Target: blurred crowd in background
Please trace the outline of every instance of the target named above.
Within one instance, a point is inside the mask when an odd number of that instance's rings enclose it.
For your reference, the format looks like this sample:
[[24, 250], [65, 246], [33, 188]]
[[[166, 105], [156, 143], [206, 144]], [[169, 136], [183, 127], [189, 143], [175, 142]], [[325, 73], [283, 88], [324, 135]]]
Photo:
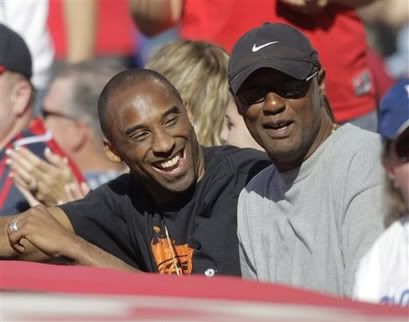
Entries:
[[[76, 63], [90, 59], [97, 59], [101, 61], [115, 61], [125, 67], [143, 67], [152, 55], [163, 45], [184, 36], [181, 32], [185, 22], [174, 20], [169, 26], [146, 31], [147, 27], [139, 28], [132, 15], [135, 2], [137, 7], [149, 6], [149, 1], [105, 0], [96, 0], [78, 1], [74, 0], [10, 1], [6, 0], [1, 3], [0, 21], [23, 35], [34, 55], [34, 85], [41, 90], [47, 85], [52, 74], [51, 66], [58, 66], [62, 63]], [[409, 23], [408, 4], [406, 0], [366, 1], [367, 4], [356, 10], [365, 25], [367, 40], [370, 50], [370, 58], [378, 68], [384, 64], [385, 73], [390, 77], [396, 79], [407, 75], [409, 70], [408, 55]], [[182, 10], [187, 11], [189, 6], [206, 6], [213, 7], [215, 12], [224, 10], [225, 6], [230, 5], [230, 1], [204, 1], [209, 4], [198, 4], [202, 1], [186, 1]], [[172, 1], [152, 1], [151, 6], [163, 15], [167, 14], [163, 3]], [[209, 34], [192, 34], [190, 30], [187, 38], [197, 40], [211, 40]], [[187, 24], [201, 24], [200, 16], [191, 15]], [[211, 24], [223, 24], [222, 14], [213, 18]], [[248, 7], [249, 1], [239, 0], [234, 2], [235, 6]], [[271, 8], [275, 5], [275, 1], [260, 1]], [[235, 18], [238, 25], [243, 17], [236, 17]], [[264, 17], [255, 19], [261, 23]], [[345, 47], [345, 52], [352, 49]], [[247, 11], [252, 14], [251, 7]], [[139, 30], [144, 30], [145, 34]]]

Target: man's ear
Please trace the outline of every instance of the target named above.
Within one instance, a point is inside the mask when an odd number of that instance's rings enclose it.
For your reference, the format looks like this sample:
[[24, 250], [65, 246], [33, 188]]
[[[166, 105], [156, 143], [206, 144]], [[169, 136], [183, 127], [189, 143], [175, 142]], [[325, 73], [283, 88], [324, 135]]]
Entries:
[[110, 160], [115, 163], [119, 163], [123, 161], [122, 160], [119, 156], [115, 149], [113, 147], [111, 143], [105, 138], [103, 140], [103, 145], [104, 151], [109, 160]]
[[33, 89], [29, 83], [25, 78], [20, 80], [16, 81], [12, 89], [11, 95], [11, 99], [12, 105], [16, 115], [20, 116], [26, 113], [27, 109], [31, 107], [31, 101], [33, 93]]
[[326, 88], [325, 83], [326, 73], [324, 69], [321, 69], [318, 74], [318, 83], [320, 87], [321, 92], [325, 97], [326, 95]]

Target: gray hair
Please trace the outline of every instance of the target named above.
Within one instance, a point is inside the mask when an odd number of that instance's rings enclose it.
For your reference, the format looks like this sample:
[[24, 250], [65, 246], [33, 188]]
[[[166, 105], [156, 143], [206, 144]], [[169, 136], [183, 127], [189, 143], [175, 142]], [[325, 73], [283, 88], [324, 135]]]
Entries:
[[125, 68], [119, 64], [110, 63], [112, 64], [102, 63], [94, 60], [70, 65], [64, 66], [56, 76], [56, 79], [63, 78], [69, 80], [71, 84], [68, 90], [70, 90], [70, 101], [65, 103], [66, 112], [75, 118], [81, 120], [89, 125], [92, 129], [97, 140], [102, 139], [103, 135], [99, 122], [97, 105], [99, 96], [107, 82], [115, 75]]

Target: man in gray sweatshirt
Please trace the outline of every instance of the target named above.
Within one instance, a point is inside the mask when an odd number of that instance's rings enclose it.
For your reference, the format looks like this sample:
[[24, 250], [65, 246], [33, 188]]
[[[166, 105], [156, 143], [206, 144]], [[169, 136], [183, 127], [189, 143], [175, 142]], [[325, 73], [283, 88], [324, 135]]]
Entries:
[[351, 295], [354, 273], [360, 259], [382, 230], [382, 209], [378, 195], [382, 187], [383, 173], [380, 161], [381, 141], [378, 135], [347, 124], [339, 126], [334, 122], [325, 90], [325, 72], [320, 63], [318, 54], [304, 35], [288, 25], [267, 23], [250, 31], [241, 37], [234, 47], [229, 64], [229, 84], [240, 113], [253, 137], [267, 152], [274, 164], [255, 176], [241, 193], [238, 205], [238, 232], [242, 275], [246, 278], [287, 284], [343, 296]]

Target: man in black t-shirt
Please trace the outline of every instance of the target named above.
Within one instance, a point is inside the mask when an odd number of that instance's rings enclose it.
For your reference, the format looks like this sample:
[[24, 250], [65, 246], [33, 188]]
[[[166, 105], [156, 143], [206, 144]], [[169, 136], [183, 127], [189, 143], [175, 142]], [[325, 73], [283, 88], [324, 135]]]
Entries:
[[237, 199], [241, 190], [253, 176], [271, 163], [265, 154], [251, 149], [240, 149], [228, 146], [204, 148], [200, 147], [179, 94], [175, 88], [160, 74], [147, 70], [129, 70], [118, 74], [106, 85], [99, 99], [99, 118], [105, 135], [104, 146], [108, 157], [115, 162], [125, 161], [131, 171], [93, 191], [86, 198], [59, 207], [49, 208], [38, 206], [18, 215], [0, 219], [1, 230], [0, 256], [4, 258], [17, 258], [41, 261], [64, 257], [78, 264], [174, 274], [202, 273], [208, 276], [219, 274], [240, 275], [236, 230], [237, 224], [236, 217]]

